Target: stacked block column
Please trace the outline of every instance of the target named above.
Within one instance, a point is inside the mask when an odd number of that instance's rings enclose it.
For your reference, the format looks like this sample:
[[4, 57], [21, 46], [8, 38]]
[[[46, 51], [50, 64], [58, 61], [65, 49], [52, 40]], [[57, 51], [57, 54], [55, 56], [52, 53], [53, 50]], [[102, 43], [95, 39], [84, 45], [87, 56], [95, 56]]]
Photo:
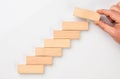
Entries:
[[[37, 47], [35, 49], [35, 56], [27, 56], [26, 59], [26, 64], [22, 64], [18, 65], [18, 72], [21, 74], [36, 74], [40, 73], [38, 74], [44, 73], [45, 67], [47, 65], [51, 65], [53, 62], [53, 57], [58, 57], [62, 56], [62, 48], [69, 48], [71, 45], [71, 40], [78, 39], [80, 38], [80, 33], [81, 29], [82, 31], [84, 30], [88, 30], [88, 22], [80, 22], [76, 21], [78, 22], [72, 21], [66, 21], [62, 22], [62, 30], [55, 30], [53, 36], [55, 38], [51, 39], [45, 39], [44, 42], [44, 46], [43, 48]], [[95, 21], [99, 20], [100, 16], [96, 13], [85, 9], [75, 8], [74, 15], [75, 16], [89, 19]]]

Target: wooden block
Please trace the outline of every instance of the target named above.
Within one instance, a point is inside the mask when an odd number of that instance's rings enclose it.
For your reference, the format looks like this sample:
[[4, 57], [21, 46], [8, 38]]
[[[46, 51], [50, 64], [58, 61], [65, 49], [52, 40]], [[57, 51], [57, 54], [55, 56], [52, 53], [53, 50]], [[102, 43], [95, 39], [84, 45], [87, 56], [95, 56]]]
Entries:
[[75, 16], [87, 19], [95, 21], [99, 21], [100, 19], [100, 15], [98, 13], [85, 9], [79, 8], [75, 8], [74, 12], [74, 16]]
[[27, 56], [26, 59], [26, 64], [29, 65], [48, 65], [52, 64], [52, 57], [41, 57], [31, 56]]
[[74, 22], [70, 21], [66, 21], [62, 23], [62, 28], [63, 30], [74, 31], [87, 30], [88, 30], [88, 22]]
[[57, 39], [79, 39], [80, 37], [80, 31], [63, 31], [58, 30], [54, 31], [54, 38]]
[[70, 46], [70, 39], [47, 39], [45, 40], [44, 41], [44, 46], [47, 47], [53, 47], [58, 48], [56, 47], [65, 48], [69, 48]]
[[36, 56], [61, 56], [62, 54], [62, 48], [36, 48]]
[[44, 66], [42, 65], [27, 65], [21, 64], [19, 65], [18, 66], [18, 73], [23, 74], [40, 74], [44, 73]]

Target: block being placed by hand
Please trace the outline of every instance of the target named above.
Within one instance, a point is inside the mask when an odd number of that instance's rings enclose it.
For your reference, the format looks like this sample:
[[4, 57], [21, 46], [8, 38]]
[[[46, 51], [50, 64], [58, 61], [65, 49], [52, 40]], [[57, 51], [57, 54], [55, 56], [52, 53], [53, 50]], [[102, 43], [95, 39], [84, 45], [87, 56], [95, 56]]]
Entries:
[[52, 64], [52, 57], [43, 57], [31, 56], [27, 56], [26, 59], [26, 64], [29, 65], [48, 65]]
[[44, 66], [42, 65], [29, 65], [19, 64], [18, 67], [18, 73], [23, 74], [42, 74], [44, 71]]
[[54, 38], [57, 39], [79, 39], [80, 37], [80, 31], [67, 31], [55, 30], [54, 33]]
[[88, 30], [88, 24], [90, 23], [86, 22], [81, 22], [69, 21], [64, 21], [62, 24], [62, 29], [66, 31], [77, 31], [84, 30]]
[[69, 48], [70, 46], [70, 39], [48, 39], [44, 40], [44, 46], [47, 47], [60, 48]]
[[62, 48], [36, 48], [36, 52], [35, 50], [36, 54], [36, 56], [61, 56], [62, 54]]
[[74, 12], [74, 16], [82, 18], [91, 20], [95, 21], [99, 21], [100, 19], [100, 15], [98, 13], [85, 9], [79, 8], [75, 8]]

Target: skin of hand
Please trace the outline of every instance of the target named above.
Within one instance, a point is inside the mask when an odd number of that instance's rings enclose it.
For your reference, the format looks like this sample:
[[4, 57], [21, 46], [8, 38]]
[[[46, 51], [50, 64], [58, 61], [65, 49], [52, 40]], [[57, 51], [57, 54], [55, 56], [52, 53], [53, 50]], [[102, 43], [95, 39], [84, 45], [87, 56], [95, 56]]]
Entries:
[[106, 32], [111, 35], [114, 40], [120, 44], [120, 1], [118, 4], [114, 5], [109, 9], [108, 10], [106, 9], [101, 9], [97, 11], [99, 14], [104, 15], [109, 19], [111, 23], [114, 23], [114, 26], [111, 26], [100, 20], [100, 21], [95, 22], [96, 26], [97, 25]]

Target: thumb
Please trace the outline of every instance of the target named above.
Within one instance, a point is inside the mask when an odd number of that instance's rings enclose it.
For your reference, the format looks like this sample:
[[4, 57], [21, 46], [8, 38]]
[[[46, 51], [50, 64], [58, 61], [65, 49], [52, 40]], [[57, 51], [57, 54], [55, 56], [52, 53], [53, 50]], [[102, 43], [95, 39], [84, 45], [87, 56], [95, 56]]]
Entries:
[[115, 28], [114, 28], [111, 26], [107, 24], [102, 21], [95, 22], [96, 26], [97, 25], [106, 32], [110, 34], [112, 36], [116, 35], [115, 34]]

